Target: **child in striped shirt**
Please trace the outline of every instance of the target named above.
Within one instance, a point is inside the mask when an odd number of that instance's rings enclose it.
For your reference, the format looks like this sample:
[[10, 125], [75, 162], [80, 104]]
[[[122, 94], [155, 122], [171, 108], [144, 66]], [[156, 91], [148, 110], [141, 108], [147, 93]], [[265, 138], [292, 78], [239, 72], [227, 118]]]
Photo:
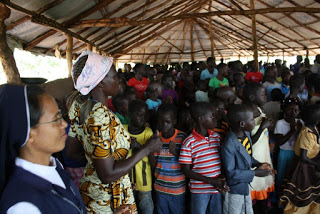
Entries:
[[160, 136], [163, 143], [159, 153], [154, 153], [154, 157], [149, 158], [150, 162], [155, 170], [154, 174], [155, 178], [154, 188], [155, 190], [155, 200], [156, 209], [158, 214], [185, 214], [185, 192], [186, 188], [185, 181], [185, 177], [181, 170], [181, 166], [178, 162], [181, 145], [187, 135], [183, 132], [173, 127], [176, 125], [177, 111], [175, 105], [171, 104], [162, 104], [158, 110], [158, 127], [160, 132]]
[[191, 112], [191, 116], [196, 124], [196, 128], [192, 132], [185, 140], [182, 145], [180, 153], [179, 162], [185, 175], [190, 178], [189, 186], [191, 193], [191, 214], [198, 214], [213, 213], [222, 214], [222, 195], [219, 191], [226, 190], [225, 181], [221, 176], [221, 163], [219, 149], [220, 151], [220, 135], [212, 130], [216, 127], [216, 110], [210, 103], [202, 102], [192, 103], [190, 108]]

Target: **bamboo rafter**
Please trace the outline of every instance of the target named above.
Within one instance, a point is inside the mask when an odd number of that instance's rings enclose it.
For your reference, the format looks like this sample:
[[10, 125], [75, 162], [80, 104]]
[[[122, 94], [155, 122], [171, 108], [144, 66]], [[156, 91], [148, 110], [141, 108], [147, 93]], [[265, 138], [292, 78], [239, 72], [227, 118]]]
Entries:
[[[156, 55], [164, 55], [171, 54], [180, 55], [178, 54], [187, 55], [191, 55], [192, 52], [188, 51], [187, 53], [186, 51], [182, 53], [180, 52], [153, 52], [147, 53], [149, 52], [143, 53], [116, 53], [115, 56], [124, 55], [151, 55], [149, 56]], [[293, 47], [289, 48], [285, 48], [281, 49], [275, 48], [259, 48], [259, 51], [268, 50], [272, 50], [277, 51], [281, 53], [284, 51], [304, 51], [305, 49], [301, 47]], [[196, 50], [193, 52], [194, 54], [199, 53], [205, 51], [210, 51], [210, 49], [207, 49], [203, 50]], [[223, 51], [228, 50], [235, 50], [232, 48], [217, 48], [217, 50]], [[320, 49], [318, 48], [309, 48], [312, 49]], [[245, 54], [249, 56], [253, 54], [248, 54]]]
[[[11, 1], [4, 0], [4, 4], [11, 8], [19, 11], [22, 12], [27, 15], [31, 16], [32, 21], [43, 25], [48, 26], [56, 30], [52, 30], [54, 31], [49, 34], [52, 35], [58, 31], [65, 33], [72, 36], [73, 37], [83, 41], [84, 42], [89, 44], [93, 44], [92, 43], [84, 38], [73, 32], [67, 29], [57, 22], [42, 15], [36, 13], [32, 11], [30, 11], [19, 6], [10, 2]], [[43, 39], [44, 36], [42, 34], [39, 38], [41, 37]]]
[[268, 13], [291, 12], [297, 12], [316, 13], [320, 13], [320, 9], [318, 8], [291, 7], [285, 7], [281, 8], [266, 8], [262, 9], [244, 10], [217, 11], [210, 12], [206, 13], [195, 13], [191, 14], [179, 15], [154, 19], [149, 19], [137, 21], [132, 20], [128, 18], [101, 19], [97, 20], [84, 20], [80, 22], [82, 23], [76, 26], [78, 27], [119, 27], [131, 25], [138, 26], [144, 24], [157, 23], [167, 21], [171, 21], [183, 19], [187, 19], [204, 17], [211, 16], [234, 15], [246, 15], [263, 14]]
[[[278, 20], [265, 15], [265, 14], [261, 16], [264, 16], [266, 18], [267, 18], [278, 24], [287, 29], [292, 31], [293, 33], [293, 35], [298, 35], [302, 38], [307, 38], [302, 35], [302, 34], [291, 28], [289, 28], [280, 22]], [[293, 39], [279, 32], [273, 31], [274, 32], [292, 41], [293, 42], [294, 42], [304, 47], [304, 45], [296, 40]], [[259, 1], [261, 0], [257, 0], [261, 3], [266, 5], [268, 4], [264, 4], [266, 3]], [[315, 45], [319, 46], [319, 44], [317, 44], [312, 41]], [[282, 44], [288, 46], [284, 43], [282, 43]], [[259, 24], [261, 24], [260, 22]]]
[[[251, 32], [244, 29], [242, 29], [236, 26], [235, 24], [228, 21], [222, 17], [219, 17], [230, 24], [234, 27], [238, 29], [238, 30], [245, 31], [250, 35], [251, 35]], [[236, 21], [244, 25], [250, 29], [251, 27], [252, 26], [247, 23], [249, 22], [244, 22], [238, 19]], [[267, 34], [267, 36], [274, 40], [281, 42], [281, 40], [276, 37], [275, 37], [271, 35]], [[260, 25], [268, 29], [272, 29], [261, 22], [256, 22]], [[291, 39], [285, 35], [284, 35], [279, 32], [273, 31], [276, 33], [288, 39]], [[224, 2], [217, 1], [217, 2], [226, 7], [229, 7], [223, 3]], [[248, 20], [248, 21], [252, 19], [251, 18], [250, 16], [244, 16], [249, 19]], [[280, 43], [285, 46], [290, 47], [290, 46], [284, 43]], [[273, 43], [271, 45], [274, 46], [281, 48]], [[266, 40], [264, 41], [270, 44], [270, 42]], [[263, 33], [259, 30], [258, 31], [259, 33]], [[250, 7], [246, 5], [244, 5], [247, 7]]]
[[[105, 6], [115, 0], [106, 0], [85, 11], [76, 16], [69, 20], [60, 24], [56, 22], [55, 23], [60, 25], [61, 26], [59, 31], [67, 28], [63, 27], [63, 25], [67, 27], [80, 19], [90, 15], [98, 10], [103, 6]], [[40, 35], [35, 39], [28, 43], [24, 49], [29, 50], [38, 44], [45, 39], [55, 34], [56, 30], [59, 30], [49, 25], [46, 25], [54, 29], [52, 29]], [[16, 5], [7, 0], [3, 0], [3, 3], [14, 9], [15, 9], [21, 12], [25, 11], [26, 12], [27, 10]], [[27, 15], [36, 16], [38, 15], [33, 13], [35, 12], [29, 11], [28, 11]], [[72, 36], [75, 38], [79, 39], [79, 37]], [[43, 20], [40, 18], [39, 23]], [[87, 44], [88, 42], [83, 41]]]
[[[137, 30], [139, 30], [139, 27], [130, 27], [129, 29], [131, 30], [124, 30], [118, 33], [119, 34], [124, 38], [126, 36], [132, 33]], [[159, 13], [153, 15], [152, 17], [154, 17], [161, 16], [162, 14], [161, 10], [160, 12], [157, 12]], [[107, 37], [109, 38], [107, 38], [99, 44], [105, 43], [107, 39], [108, 40], [110, 41], [114, 38]], [[149, 26], [140, 27], [140, 29], [141, 29], [145, 30], [149, 28]], [[104, 46], [106, 45], [102, 46], [104, 48], [110, 48], [110, 46]], [[179, 4], [174, 5], [176, 6], [178, 10], [179, 8]], [[176, 8], [173, 12], [172, 10], [173, 13], [176, 12]], [[187, 2], [189, 1], [184, 1]], [[188, 3], [187, 5], [189, 5]], [[133, 39], [132, 37], [131, 39]]]
[[[118, 35], [118, 34], [122, 36], [123, 37], [133, 32], [133, 31], [138, 29], [138, 27], [130, 27], [129, 29], [125, 29], [117, 34], [113, 35], [115, 36], [107, 37], [106, 39], [96, 45], [104, 44], [108, 41], [111, 41], [115, 39]], [[114, 28], [97, 37], [92, 40], [94, 43], [100, 40], [106, 36], [104, 34], [110, 34], [118, 29], [116, 28]], [[181, 6], [179, 3], [183, 2], [181, 3], [183, 4], [188, 1], [181, 0], [181, 2], [177, 2], [173, 4], [173, 6], [167, 11], [170, 11], [177, 8]], [[135, 10], [131, 11], [124, 15], [122, 16], [126, 16], [133, 12], [136, 12], [144, 7], [144, 5], [141, 6]], [[137, 14], [134, 18], [139, 18], [140, 15], [145, 14], [152, 11], [151, 9], [142, 13]], [[155, 13], [152, 17], [160, 16], [161, 15], [161, 11], [156, 14]], [[86, 47], [85, 43], [82, 47], [77, 48], [77, 50], [80, 50]], [[153, 0], [148, 3], [150, 4], [156, 1], [157, 0]], [[164, 11], [166, 9], [165, 7]], [[103, 46], [102, 48], [104, 48]]]
[[[193, 3], [189, 6], [193, 8], [189, 10], [188, 8], [185, 8], [184, 12], [185, 11], [194, 12], [195, 11], [199, 11], [205, 6], [201, 6], [197, 8], [198, 7], [194, 7], [195, 5], [195, 3]], [[167, 56], [164, 56], [163, 60], [164, 58], [164, 60], [169, 57], [169, 55], [165, 55]], [[203, 3], [207, 2], [209, 0], [205, 0], [204, 2], [203, 0]], [[170, 52], [172, 50], [172, 46], [171, 45]], [[202, 2], [200, 2], [198, 3], [201, 5], [200, 3]], [[204, 5], [206, 4], [202, 4]]]
[[[106, 18], [110, 17], [116, 13], [129, 6], [139, 0], [133, 0], [128, 2], [123, 3], [120, 7], [111, 12], [105, 15], [107, 16], [103, 17]], [[89, 39], [87, 38], [92, 35], [97, 33], [103, 29], [104, 28], [99, 28], [91, 33], [85, 37], [85, 38]], [[91, 28], [84, 28], [77, 32], [77, 34], [80, 34]], [[66, 43], [67, 41], [66, 39], [56, 45], [60, 46]], [[94, 38], [92, 41], [94, 43], [99, 40], [102, 38], [103, 38], [104, 34], [100, 34], [103, 36], [99, 39], [98, 37], [96, 41], [95, 40]], [[124, 15], [124, 16], [129, 15], [131, 11], [125, 14]], [[50, 51], [54, 50], [52, 49], [48, 50]], [[85, 47], [85, 43], [84, 46], [82, 47]]]
[[[64, 1], [65, 0], [57, 0], [52, 2], [48, 4], [47, 4], [43, 7], [36, 11], [37, 14], [40, 14], [58, 5]], [[11, 30], [17, 26], [31, 19], [31, 17], [29, 16], [25, 16], [13, 22], [8, 26], [7, 27], [7, 31]]]
[[[112, 51], [112, 55], [113, 54], [117, 52], [117, 50], [120, 50], [128, 46], [128, 45], [135, 46], [134, 42], [135, 43], [136, 43], [140, 40], [144, 38], [144, 36], [139, 35], [138, 40], [137, 37], [131, 37], [130, 40], [125, 39], [125, 43], [122, 44], [122, 46], [117, 48], [117, 46], [119, 45], [114, 45], [111, 47], [107, 49], [105, 49], [105, 51], [110, 52], [112, 50], [116, 48], [118, 49], [116, 50]], [[194, 5], [192, 4], [190, 5], [188, 5], [188, 6], [185, 11], [184, 11], [180, 12], [181, 13], [187, 13], [185, 12], [186, 10], [187, 12], [189, 8], [192, 12], [191, 7]], [[149, 26], [146, 26], [146, 28], [149, 28]], [[154, 25], [153, 26], [154, 28]]]

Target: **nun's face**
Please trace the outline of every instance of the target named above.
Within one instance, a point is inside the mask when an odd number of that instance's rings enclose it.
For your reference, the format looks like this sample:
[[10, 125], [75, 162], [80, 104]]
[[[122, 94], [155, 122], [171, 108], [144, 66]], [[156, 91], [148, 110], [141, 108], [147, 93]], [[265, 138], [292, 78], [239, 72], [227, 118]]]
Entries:
[[46, 155], [46, 154], [50, 155], [53, 153], [61, 151], [65, 146], [65, 141], [67, 136], [65, 129], [67, 127], [67, 123], [63, 120], [62, 116], [54, 99], [46, 94], [40, 97], [42, 109], [42, 114], [38, 123], [33, 129], [33, 147], [38, 153]]

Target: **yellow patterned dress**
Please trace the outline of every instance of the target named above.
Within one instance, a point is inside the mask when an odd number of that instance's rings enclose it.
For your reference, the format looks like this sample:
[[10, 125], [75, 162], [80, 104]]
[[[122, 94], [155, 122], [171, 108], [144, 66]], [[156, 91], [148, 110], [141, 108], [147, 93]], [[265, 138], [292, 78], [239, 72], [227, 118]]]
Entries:
[[130, 135], [123, 127], [117, 116], [105, 106], [99, 102], [94, 105], [89, 115], [83, 124], [79, 124], [81, 104], [74, 100], [69, 112], [69, 117], [71, 121], [71, 127], [69, 132], [69, 136], [78, 138], [83, 144], [86, 158], [88, 162], [85, 168], [83, 177], [81, 178], [80, 185], [80, 192], [88, 213], [104, 213], [102, 214], [111, 213], [122, 204], [133, 204], [136, 208], [130, 181], [128, 174], [109, 184], [103, 184], [99, 178], [95, 169], [93, 166], [93, 159], [104, 159], [112, 156], [117, 160], [126, 159], [130, 146]]

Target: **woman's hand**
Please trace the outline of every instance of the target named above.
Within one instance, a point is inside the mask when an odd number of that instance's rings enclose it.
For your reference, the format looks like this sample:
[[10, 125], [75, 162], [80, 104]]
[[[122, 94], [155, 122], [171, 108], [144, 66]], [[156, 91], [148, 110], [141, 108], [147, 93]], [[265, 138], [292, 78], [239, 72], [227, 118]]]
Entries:
[[118, 208], [115, 210], [114, 214], [132, 214], [134, 213], [134, 209], [133, 205], [125, 204], [123, 205], [122, 205]]
[[149, 152], [149, 153], [160, 152], [160, 151], [162, 147], [162, 142], [160, 136], [159, 138], [159, 133], [157, 130], [157, 133], [152, 136], [152, 137], [148, 139], [145, 145], [148, 148]]

